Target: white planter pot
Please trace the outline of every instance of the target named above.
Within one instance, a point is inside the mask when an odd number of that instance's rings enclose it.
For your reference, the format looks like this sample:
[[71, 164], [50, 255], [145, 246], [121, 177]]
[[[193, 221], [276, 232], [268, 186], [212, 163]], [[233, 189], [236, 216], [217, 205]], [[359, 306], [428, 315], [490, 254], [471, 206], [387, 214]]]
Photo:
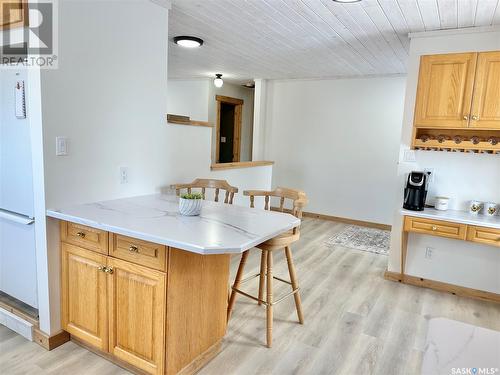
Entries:
[[189, 199], [179, 198], [179, 211], [181, 215], [188, 216], [196, 216], [200, 214], [202, 206], [202, 199]]

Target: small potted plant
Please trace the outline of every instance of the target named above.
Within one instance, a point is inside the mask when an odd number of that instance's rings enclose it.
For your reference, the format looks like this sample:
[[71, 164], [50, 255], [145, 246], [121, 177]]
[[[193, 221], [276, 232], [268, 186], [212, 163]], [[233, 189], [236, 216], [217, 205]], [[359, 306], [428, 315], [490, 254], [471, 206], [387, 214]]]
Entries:
[[181, 195], [179, 199], [179, 211], [181, 215], [190, 216], [196, 216], [200, 214], [202, 206], [203, 197], [201, 193], [187, 193]]

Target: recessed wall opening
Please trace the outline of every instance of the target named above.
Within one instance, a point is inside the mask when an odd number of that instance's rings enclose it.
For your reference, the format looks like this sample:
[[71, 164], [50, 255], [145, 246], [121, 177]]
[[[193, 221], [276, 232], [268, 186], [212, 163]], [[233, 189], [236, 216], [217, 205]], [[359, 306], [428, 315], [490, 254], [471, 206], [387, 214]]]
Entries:
[[217, 111], [216, 130], [216, 163], [222, 163], [239, 162], [241, 153], [241, 136], [242, 114], [242, 109], [244, 101], [240, 99], [224, 96], [217, 95], [216, 98]]

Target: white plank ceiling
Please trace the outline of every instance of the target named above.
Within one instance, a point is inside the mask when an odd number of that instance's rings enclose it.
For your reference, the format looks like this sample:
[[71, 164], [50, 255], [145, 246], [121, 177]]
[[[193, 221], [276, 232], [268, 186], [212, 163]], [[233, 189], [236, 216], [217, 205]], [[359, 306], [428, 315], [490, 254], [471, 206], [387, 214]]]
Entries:
[[204, 38], [205, 44], [199, 49], [185, 49], [171, 43], [169, 47], [169, 78], [211, 77], [216, 73], [222, 73], [226, 79], [236, 82], [244, 82], [254, 78], [282, 79], [288, 78], [339, 77], [396, 74], [405, 73], [409, 45], [408, 32], [500, 25], [500, 0], [365, 0], [351, 4], [341, 4], [328, 0], [174, 0], [169, 18], [169, 38], [179, 35], [192, 35]]

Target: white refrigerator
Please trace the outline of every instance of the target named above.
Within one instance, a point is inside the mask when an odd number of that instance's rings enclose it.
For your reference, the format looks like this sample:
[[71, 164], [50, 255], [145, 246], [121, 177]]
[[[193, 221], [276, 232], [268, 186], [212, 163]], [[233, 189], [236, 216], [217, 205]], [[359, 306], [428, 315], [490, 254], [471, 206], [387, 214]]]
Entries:
[[30, 138], [29, 111], [25, 104], [28, 77], [26, 69], [3, 69], [0, 65], [0, 291], [9, 295], [33, 307], [38, 308], [37, 294], [35, 240], [34, 209], [33, 178], [31, 144]]

